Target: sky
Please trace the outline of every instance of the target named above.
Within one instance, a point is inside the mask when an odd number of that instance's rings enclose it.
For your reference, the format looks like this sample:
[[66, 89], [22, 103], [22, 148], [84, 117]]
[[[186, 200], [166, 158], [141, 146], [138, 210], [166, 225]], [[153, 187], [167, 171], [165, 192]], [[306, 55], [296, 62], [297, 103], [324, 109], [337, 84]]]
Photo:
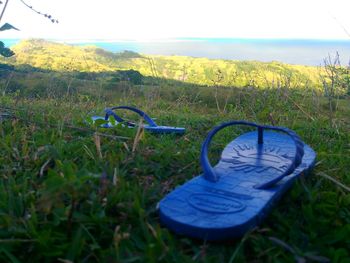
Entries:
[[350, 0], [210, 0], [69, 0], [26, 0], [27, 3], [39, 11], [50, 14], [60, 22], [53, 24], [45, 17], [38, 15], [21, 3], [21, 0], [9, 0], [8, 6], [0, 23], [10, 23], [21, 31], [1, 31], [1, 38], [36, 38], [84, 40], [91, 39], [116, 40], [146, 40], [182, 38], [278, 38], [301, 39], [350, 39]]

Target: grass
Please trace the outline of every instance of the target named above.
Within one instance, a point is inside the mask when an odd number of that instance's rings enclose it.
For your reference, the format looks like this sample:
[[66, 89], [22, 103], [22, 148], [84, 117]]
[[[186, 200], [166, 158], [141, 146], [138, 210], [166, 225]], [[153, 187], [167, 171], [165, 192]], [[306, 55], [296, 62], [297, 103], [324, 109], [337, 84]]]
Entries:
[[[180, 88], [173, 92], [167, 89], [130, 87], [128, 95], [109, 91], [105, 97], [75, 95], [67, 98], [28, 99], [14, 95], [0, 96], [1, 112], [11, 114], [14, 118], [2, 118], [0, 127], [0, 262], [280, 262], [350, 262], [350, 192], [342, 186], [350, 186], [350, 106], [348, 98], [341, 100], [338, 111], [330, 119], [324, 97], [295, 90], [252, 90], [231, 89], [225, 113], [218, 112], [212, 88]], [[200, 146], [208, 131], [221, 122], [233, 119], [241, 119], [284, 126], [294, 129], [317, 153], [318, 161], [313, 173], [307, 178], [300, 178], [272, 211], [262, 225], [248, 233], [242, 239], [213, 243], [177, 236], [161, 226], [156, 208], [159, 201], [170, 191], [180, 184], [201, 173], [199, 162]], [[105, 105], [136, 105], [143, 109], [159, 123], [187, 127], [185, 136], [141, 134], [135, 144], [136, 129], [98, 129], [87, 125], [84, 121], [89, 114], [101, 113]], [[214, 163], [225, 144], [241, 131], [230, 128], [216, 137], [212, 146], [211, 157]], [[225, 103], [225, 91], [219, 97], [220, 106]], [[139, 120], [133, 114], [127, 117]], [[337, 183], [328, 179], [324, 174], [334, 179]]]

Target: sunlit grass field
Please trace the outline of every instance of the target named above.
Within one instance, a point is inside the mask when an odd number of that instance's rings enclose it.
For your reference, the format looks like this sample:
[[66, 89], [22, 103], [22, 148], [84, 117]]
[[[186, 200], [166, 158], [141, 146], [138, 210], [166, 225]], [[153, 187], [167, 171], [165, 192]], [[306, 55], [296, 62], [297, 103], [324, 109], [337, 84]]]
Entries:
[[[199, 87], [194, 88], [178, 87], [167, 88], [160, 86], [130, 86], [114, 90], [101, 90], [97, 93], [82, 91], [75, 94], [28, 99], [15, 93], [10, 95], [3, 94], [0, 99], [0, 262], [7, 262], [350, 262], [350, 171], [350, 104], [347, 98], [339, 99], [337, 111], [330, 113], [326, 101], [320, 94], [296, 89], [267, 89], [263, 90], [230, 88]], [[241, 239], [213, 243], [175, 235], [160, 224], [156, 204], [178, 185], [202, 173], [199, 161], [200, 146], [206, 135], [214, 126], [229, 120], [243, 120], [288, 127], [296, 131], [317, 153], [317, 162], [314, 170], [307, 178], [301, 177], [280, 201], [262, 225], [248, 233]], [[103, 114], [103, 108], [114, 105], [130, 105], [140, 107], [160, 124], [184, 127], [188, 130], [183, 136], [151, 134], [141, 130], [122, 127], [107, 129], [92, 126], [86, 121], [90, 115]], [[244, 130], [228, 129], [217, 136], [212, 144], [211, 159], [214, 164], [225, 145]], [[126, 117], [139, 123], [139, 117], [125, 113]]]

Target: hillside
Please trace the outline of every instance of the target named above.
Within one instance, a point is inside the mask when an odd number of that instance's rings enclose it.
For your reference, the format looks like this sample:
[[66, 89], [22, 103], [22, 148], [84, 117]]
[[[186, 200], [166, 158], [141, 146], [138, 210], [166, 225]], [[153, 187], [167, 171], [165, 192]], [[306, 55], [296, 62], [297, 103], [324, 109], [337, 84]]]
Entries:
[[[318, 68], [271, 63], [213, 60], [203, 58], [151, 56], [141, 55], [133, 52], [111, 53], [95, 47], [78, 47], [36, 40], [22, 42], [13, 49], [18, 54], [0, 66], [0, 262], [196, 262], [200, 263], [235, 262], [349, 262], [350, 232], [350, 102], [350, 75], [348, 69], [330, 67], [336, 78], [325, 78], [324, 92], [300, 88], [307, 85], [317, 85]], [[302, 173], [279, 200], [270, 203], [272, 209], [261, 224], [241, 237], [221, 242], [201, 241], [175, 234], [162, 224], [158, 210], [160, 201], [171, 192], [203, 172], [200, 160], [202, 145], [211, 130], [218, 125], [232, 120], [244, 120], [261, 124], [286, 127], [296, 132], [317, 154], [316, 165], [310, 174]], [[91, 122], [91, 116], [104, 116], [104, 108], [123, 105], [135, 106], [154, 118], [157, 124], [187, 128], [185, 135], [153, 134], [139, 127], [127, 128], [126, 123], [107, 130]], [[231, 141], [253, 130], [242, 127], [227, 127], [213, 138], [208, 155], [213, 166]], [[247, 181], [221, 191], [214, 183], [208, 188], [209, 194], [224, 199], [223, 207], [233, 207], [236, 199], [243, 203], [252, 198], [236, 193], [252, 183]], [[232, 177], [250, 178], [256, 174], [264, 183], [269, 175], [255, 167], [232, 163]], [[286, 159], [289, 155], [276, 155], [273, 148], [284, 148], [283, 140], [275, 145], [267, 138], [259, 148], [242, 143], [243, 150], [264, 149], [263, 156], [276, 156], [271, 160]], [[261, 194], [254, 201], [265, 199], [267, 192], [283, 189], [293, 175], [289, 175], [272, 188], [259, 190]], [[124, 119], [141, 124], [140, 115], [122, 110], [117, 113]], [[213, 227], [224, 209], [207, 213], [202, 208], [204, 217], [213, 220]], [[261, 159], [265, 172], [271, 168], [269, 159]], [[221, 203], [212, 202], [202, 199], [211, 207], [221, 207]], [[279, 82], [281, 89], [263, 89], [260, 87], [277, 87]], [[276, 179], [284, 168], [282, 166], [276, 170]], [[185, 82], [206, 83], [212, 86], [191, 84]]]
[[35, 67], [58, 71], [73, 71], [96, 72], [110, 71], [132, 69], [139, 71], [143, 75], [177, 80], [195, 84], [206, 85], [238, 86], [273, 87], [281, 86], [296, 87], [320, 87], [319, 77], [320, 69], [316, 67], [297, 65], [290, 65], [277, 62], [263, 63], [265, 62], [251, 61], [216, 60], [204, 58], [198, 58], [179, 56], [158, 56], [140, 55], [136, 53], [128, 51], [120, 53], [114, 53], [92, 46], [81, 47], [33, 39], [31, 40], [25, 40], [13, 47], [13, 51], [17, 54], [12, 58], [5, 61], [15, 65], [28, 64]]
[[[0, 262], [205, 262], [209, 263], [226, 262], [295, 262], [296, 257], [301, 262], [349, 262], [350, 212], [349, 176], [350, 164], [349, 146], [350, 138], [350, 105], [348, 99], [339, 100], [338, 111], [332, 115], [324, 97], [292, 89], [269, 90], [224, 88], [225, 96], [216, 101], [214, 87], [170, 86], [133, 86], [126, 83], [108, 88], [101, 87], [98, 82], [70, 82], [69, 74], [30, 72], [23, 76], [23, 89], [10, 93], [11, 85], [7, 85], [12, 76], [18, 82], [20, 72], [1, 78], [0, 103], [0, 172], [0, 223], [1, 229]], [[210, 130], [220, 123], [238, 119], [287, 127], [294, 130], [309, 145], [317, 152], [318, 158], [316, 167], [309, 177], [302, 176], [273, 208], [261, 226], [249, 232], [241, 239], [218, 243], [195, 240], [174, 234], [161, 224], [157, 207], [158, 202], [177, 187], [203, 172], [199, 160], [201, 145]], [[114, 105], [135, 105], [156, 119], [158, 124], [185, 127], [187, 133], [183, 136], [152, 134], [120, 126], [113, 129], [101, 129], [88, 124], [88, 116], [103, 114], [103, 108]], [[212, 160], [217, 160], [223, 148], [241, 132], [247, 131], [243, 128], [223, 130], [215, 137], [210, 149]], [[138, 117], [121, 111], [122, 116], [138, 122]], [[90, 85], [95, 94], [86, 93]], [[294, 249], [287, 251], [285, 244]], [[81, 84], [81, 89], [71, 92]]]

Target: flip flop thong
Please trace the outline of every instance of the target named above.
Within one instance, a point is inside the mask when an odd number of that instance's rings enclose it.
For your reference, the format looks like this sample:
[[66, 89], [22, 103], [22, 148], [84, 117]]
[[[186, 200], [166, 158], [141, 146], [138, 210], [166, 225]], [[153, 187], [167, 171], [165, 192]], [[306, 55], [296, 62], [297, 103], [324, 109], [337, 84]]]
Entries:
[[108, 121], [110, 116], [111, 116], [115, 119], [115, 123], [113, 123], [109, 122], [101, 125], [102, 127], [107, 128], [111, 128], [115, 126], [120, 123], [125, 123], [129, 126], [128, 127], [132, 128], [136, 126], [136, 124], [131, 122], [127, 122], [113, 111], [119, 109], [124, 109], [132, 111], [140, 115], [148, 124], [143, 125], [143, 128], [148, 131], [154, 133], [173, 133], [182, 134], [185, 132], [185, 128], [168, 126], [161, 126], [157, 125], [155, 121], [144, 112], [136, 108], [128, 106], [116, 106], [118, 107], [106, 108], [105, 111], [105, 117], [99, 116], [95, 116], [91, 117], [92, 121], [94, 122], [97, 120], [103, 120]]
[[[300, 175], [309, 171], [313, 168], [316, 157], [315, 152], [299, 138], [295, 132], [284, 127], [266, 126], [244, 121], [231, 121], [220, 125], [211, 130], [204, 141], [201, 149], [200, 160], [204, 173], [194, 178], [183, 185], [178, 187], [161, 200], [159, 206], [160, 220], [166, 227], [179, 234], [207, 240], [220, 240], [241, 237], [248, 231], [261, 223], [276, 202]], [[208, 149], [213, 136], [222, 129], [233, 125], [248, 125], [258, 129], [255, 131], [244, 133], [228, 144], [223, 151], [220, 160], [216, 166], [212, 167], [208, 158]]]

